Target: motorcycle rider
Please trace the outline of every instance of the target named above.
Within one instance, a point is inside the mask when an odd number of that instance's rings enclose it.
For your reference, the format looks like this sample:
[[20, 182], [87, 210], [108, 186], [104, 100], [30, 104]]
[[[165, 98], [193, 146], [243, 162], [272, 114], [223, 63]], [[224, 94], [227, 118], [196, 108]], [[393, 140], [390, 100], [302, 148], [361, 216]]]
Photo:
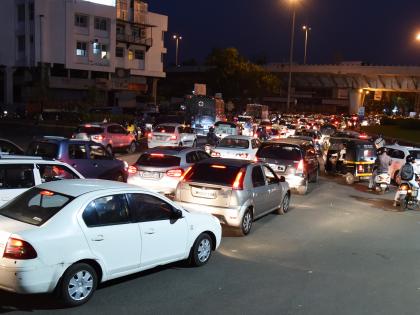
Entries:
[[373, 189], [376, 183], [375, 182], [375, 177], [379, 174], [389, 174], [389, 167], [392, 163], [392, 159], [388, 156], [384, 147], [379, 147], [377, 150], [377, 160], [376, 158], [374, 169], [370, 178], [369, 183], [369, 189]]
[[[415, 157], [411, 155], [407, 155], [406, 160], [406, 164], [405, 164], [401, 167], [400, 172], [401, 182], [404, 183], [409, 183], [413, 188], [414, 186], [417, 190], [419, 189], [419, 185], [417, 181], [416, 180], [416, 176], [415, 171], [413, 165], [415, 162]], [[398, 207], [400, 195], [400, 190], [398, 189], [395, 195], [393, 205]], [[419, 194], [417, 194], [417, 201], [419, 201]]]
[[211, 146], [216, 146], [218, 144], [219, 140], [219, 139], [215, 133], [215, 128], [210, 126], [209, 131], [207, 134], [207, 140], [208, 144], [213, 145]]

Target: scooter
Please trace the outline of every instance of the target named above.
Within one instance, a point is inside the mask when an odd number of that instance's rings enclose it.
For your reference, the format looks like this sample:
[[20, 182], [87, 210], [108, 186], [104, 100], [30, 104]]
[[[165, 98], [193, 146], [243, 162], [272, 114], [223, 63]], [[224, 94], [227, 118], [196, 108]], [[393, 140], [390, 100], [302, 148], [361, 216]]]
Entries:
[[419, 205], [417, 198], [418, 193], [418, 189], [411, 184], [409, 183], [401, 183], [399, 187], [400, 198], [399, 202], [401, 211], [404, 211], [408, 209], [413, 210], [415, 210]]
[[387, 173], [382, 173], [375, 176], [375, 191], [380, 194], [384, 194], [388, 189], [389, 191], [389, 186], [391, 182], [391, 178], [389, 174]]

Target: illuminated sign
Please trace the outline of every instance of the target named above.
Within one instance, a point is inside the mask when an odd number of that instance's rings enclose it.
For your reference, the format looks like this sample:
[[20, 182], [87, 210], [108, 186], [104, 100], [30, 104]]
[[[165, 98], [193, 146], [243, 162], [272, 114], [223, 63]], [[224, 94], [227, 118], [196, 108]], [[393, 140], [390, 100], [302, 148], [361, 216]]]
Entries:
[[84, 1], [100, 4], [110, 6], [114, 6], [115, 8], [116, 4], [116, 0], [84, 0]]

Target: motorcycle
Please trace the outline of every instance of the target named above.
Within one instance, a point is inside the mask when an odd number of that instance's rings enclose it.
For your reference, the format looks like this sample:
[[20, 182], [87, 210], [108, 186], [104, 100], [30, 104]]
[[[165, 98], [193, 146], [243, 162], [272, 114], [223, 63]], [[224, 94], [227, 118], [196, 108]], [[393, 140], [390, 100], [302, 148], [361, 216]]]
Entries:
[[382, 173], [375, 176], [375, 191], [380, 194], [384, 194], [388, 189], [389, 191], [389, 186], [391, 182], [391, 178], [389, 174], [387, 173]]
[[419, 206], [417, 198], [418, 193], [418, 189], [411, 184], [409, 183], [403, 183], [399, 185], [400, 198], [399, 202], [401, 211], [404, 211], [408, 209], [413, 210], [417, 208]]

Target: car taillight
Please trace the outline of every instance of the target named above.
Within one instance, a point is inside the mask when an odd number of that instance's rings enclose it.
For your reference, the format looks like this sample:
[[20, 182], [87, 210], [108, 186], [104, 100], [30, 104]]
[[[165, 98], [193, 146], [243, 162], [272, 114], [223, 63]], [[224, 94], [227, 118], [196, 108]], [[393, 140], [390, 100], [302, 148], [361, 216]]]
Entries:
[[35, 250], [28, 242], [21, 240], [13, 238], [9, 238], [3, 256], [4, 258], [8, 258], [12, 259], [21, 260], [33, 259], [37, 258], [37, 254]]
[[243, 169], [241, 169], [238, 173], [232, 186], [233, 189], [238, 190], [242, 190], [243, 188], [243, 184], [244, 180], [245, 170]]
[[152, 139], [153, 135], [151, 132], [149, 133], [148, 133], [147, 137], [149, 138], [147, 139]]
[[128, 174], [132, 174], [130, 175], [136, 174], [138, 170], [136, 166], [129, 166], [128, 169]]
[[183, 181], [188, 173], [190, 173], [190, 172], [192, 168], [192, 166], [190, 166], [190, 168], [189, 166], [185, 172], [184, 172], [180, 178], [180, 181]]
[[177, 140], [177, 136], [175, 135], [171, 135], [170, 140]]
[[304, 172], [304, 161], [303, 159], [301, 160], [297, 163], [296, 172], [298, 174], [303, 174]]
[[105, 138], [104, 137], [103, 135], [96, 135], [92, 136], [92, 139], [96, 141], [101, 141]]
[[184, 170], [181, 168], [177, 168], [179, 169], [174, 169], [166, 171], [166, 175], [169, 177], [182, 177], [183, 173]]
[[211, 157], [219, 157], [222, 155], [218, 152], [215, 151], [211, 152]]

